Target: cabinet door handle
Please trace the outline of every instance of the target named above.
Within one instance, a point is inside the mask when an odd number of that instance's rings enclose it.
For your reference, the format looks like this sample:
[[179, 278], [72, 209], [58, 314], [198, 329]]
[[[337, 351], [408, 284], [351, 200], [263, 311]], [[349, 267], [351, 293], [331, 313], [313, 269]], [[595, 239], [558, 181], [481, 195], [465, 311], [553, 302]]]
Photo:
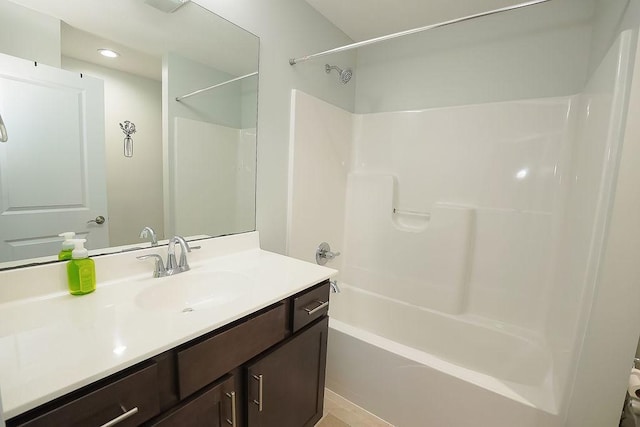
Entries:
[[328, 301], [325, 302], [317, 300], [319, 301], [314, 301], [319, 304], [318, 306], [313, 309], [308, 308], [308, 307], [304, 309], [308, 314], [308, 315], [312, 315], [328, 306], [329, 305], [329, 301]]
[[124, 413], [108, 422], [100, 426], [101, 427], [109, 427], [113, 426], [138, 413], [138, 407], [135, 407], [127, 411], [124, 407], [125, 406], [120, 405], [120, 407]]
[[263, 375], [261, 374], [259, 375], [253, 375], [253, 378], [258, 381], [259, 387], [258, 400], [253, 399], [253, 403], [257, 405], [259, 408], [259, 412], [263, 412]]
[[226, 422], [229, 424], [233, 427], [237, 427], [236, 408], [236, 393], [232, 391], [233, 392], [227, 393], [225, 395], [231, 399], [231, 419], [230, 421], [227, 417]]

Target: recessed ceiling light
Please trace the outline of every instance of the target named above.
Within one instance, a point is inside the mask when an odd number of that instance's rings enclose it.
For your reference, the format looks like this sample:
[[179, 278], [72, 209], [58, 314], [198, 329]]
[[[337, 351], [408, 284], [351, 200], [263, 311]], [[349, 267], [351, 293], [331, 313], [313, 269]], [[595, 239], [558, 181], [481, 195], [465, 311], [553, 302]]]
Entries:
[[163, 12], [168, 13], [172, 13], [185, 4], [189, 2], [189, 0], [145, 0], [145, 3]]
[[98, 49], [98, 52], [102, 55], [109, 58], [115, 58], [120, 56], [118, 53], [112, 50], [108, 49]]

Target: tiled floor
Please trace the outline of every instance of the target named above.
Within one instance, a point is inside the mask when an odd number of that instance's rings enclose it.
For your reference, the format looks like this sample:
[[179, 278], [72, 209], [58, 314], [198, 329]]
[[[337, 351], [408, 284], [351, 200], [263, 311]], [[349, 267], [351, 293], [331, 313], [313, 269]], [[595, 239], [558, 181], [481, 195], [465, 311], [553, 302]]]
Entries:
[[393, 425], [379, 418], [356, 405], [340, 396], [325, 388], [324, 416], [315, 427], [393, 427]]

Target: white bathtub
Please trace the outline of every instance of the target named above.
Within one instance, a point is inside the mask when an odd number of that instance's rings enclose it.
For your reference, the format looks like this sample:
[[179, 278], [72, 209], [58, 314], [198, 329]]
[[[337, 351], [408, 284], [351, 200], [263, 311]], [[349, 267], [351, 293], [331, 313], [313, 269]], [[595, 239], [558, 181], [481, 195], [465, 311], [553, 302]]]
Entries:
[[466, 316], [451, 316], [413, 306], [342, 284], [341, 293], [332, 295], [331, 301], [327, 387], [355, 403], [397, 426], [422, 426], [536, 427], [560, 425], [552, 389], [552, 364], [548, 351], [542, 343], [520, 331], [507, 330], [502, 326]]

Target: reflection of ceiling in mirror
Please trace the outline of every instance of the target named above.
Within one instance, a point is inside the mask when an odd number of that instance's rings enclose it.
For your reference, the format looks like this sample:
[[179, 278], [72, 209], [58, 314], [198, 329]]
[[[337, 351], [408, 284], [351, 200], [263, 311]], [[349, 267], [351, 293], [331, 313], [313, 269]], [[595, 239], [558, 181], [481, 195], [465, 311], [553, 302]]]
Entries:
[[[162, 79], [162, 59], [156, 56], [146, 54], [142, 52], [95, 35], [70, 26], [62, 22], [61, 29], [61, 51], [62, 55], [68, 57], [138, 75], [159, 81]], [[97, 50], [102, 48], [107, 48], [116, 52], [120, 55], [117, 61], [100, 55], [96, 55]]]
[[[62, 20], [69, 26], [96, 35], [93, 40], [87, 37], [87, 43], [96, 42], [95, 37], [110, 40], [122, 46], [144, 52], [158, 61], [166, 52], [180, 51], [183, 56], [234, 75], [248, 74], [257, 70], [258, 38], [211, 12], [203, 13], [203, 8], [192, 2], [169, 14], [161, 12], [141, 1], [123, 0], [84, 0], [80, 1], [60, 0], [12, 0], [13, 2]], [[74, 30], [63, 27], [63, 45], [67, 41], [64, 37]], [[69, 56], [78, 57], [79, 53], [69, 54], [65, 52]], [[70, 34], [78, 36], [78, 32]]]

